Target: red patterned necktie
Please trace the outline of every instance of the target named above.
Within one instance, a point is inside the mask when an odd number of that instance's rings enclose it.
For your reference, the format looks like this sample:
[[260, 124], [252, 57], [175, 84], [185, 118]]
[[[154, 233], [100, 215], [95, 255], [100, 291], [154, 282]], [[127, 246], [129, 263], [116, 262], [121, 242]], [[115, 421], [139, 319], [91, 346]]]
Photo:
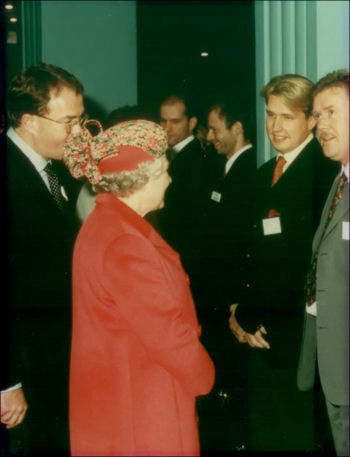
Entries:
[[274, 186], [283, 173], [283, 168], [286, 162], [285, 158], [283, 156], [279, 156], [276, 162], [276, 163], [273, 174], [272, 182], [271, 186]]
[[[318, 246], [313, 255], [308, 273], [307, 272], [306, 285], [305, 283], [307, 303], [309, 307], [316, 299], [316, 275], [318, 254], [319, 246]], [[343, 196], [344, 188], [348, 181], [348, 179], [344, 171], [339, 180], [338, 184], [327, 218], [320, 241], [320, 243], [328, 226], [334, 214], [337, 205]]]
[[[272, 182], [271, 187], [273, 187], [283, 173], [283, 168], [286, 162], [285, 158], [283, 156], [279, 156], [276, 162], [273, 174]], [[270, 209], [267, 216], [269, 218], [280, 216], [280, 213], [274, 209]]]

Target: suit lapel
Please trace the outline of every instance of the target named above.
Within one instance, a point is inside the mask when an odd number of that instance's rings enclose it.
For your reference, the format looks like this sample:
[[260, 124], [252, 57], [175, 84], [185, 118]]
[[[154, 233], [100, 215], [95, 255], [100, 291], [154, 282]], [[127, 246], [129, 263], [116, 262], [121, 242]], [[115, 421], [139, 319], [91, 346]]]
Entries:
[[[14, 193], [24, 199], [32, 199], [32, 203], [42, 207], [43, 213], [46, 211], [52, 211], [60, 217], [64, 216], [59, 209], [51, 193], [39, 173], [30, 161], [14, 143], [8, 138], [8, 166], [9, 184], [14, 187]], [[21, 184], [19, 187], [18, 183], [19, 181]]]
[[344, 193], [342, 198], [338, 203], [333, 216], [325, 232], [324, 237], [326, 237], [328, 233], [332, 231], [335, 226], [342, 220], [344, 215], [349, 209], [349, 184], [347, 184], [344, 188]]
[[345, 185], [343, 197], [339, 202], [336, 208], [332, 219], [329, 223], [328, 227], [324, 230], [335, 194], [338, 184], [341, 173], [335, 179], [332, 186], [326, 201], [322, 214], [319, 226], [315, 234], [313, 245], [313, 252], [315, 252], [319, 245], [322, 239], [326, 237], [333, 229], [343, 217], [346, 212], [349, 211], [349, 184]]

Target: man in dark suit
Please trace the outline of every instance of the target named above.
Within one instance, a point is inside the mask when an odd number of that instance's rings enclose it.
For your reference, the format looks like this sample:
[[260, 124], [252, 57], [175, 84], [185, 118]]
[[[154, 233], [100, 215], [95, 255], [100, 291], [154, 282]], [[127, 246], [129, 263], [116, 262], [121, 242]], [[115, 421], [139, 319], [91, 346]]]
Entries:
[[[282, 75], [274, 78], [260, 91], [266, 102], [266, 130], [272, 145], [277, 150], [277, 156], [261, 166], [257, 173], [255, 192], [256, 203], [253, 212], [253, 272], [249, 298], [232, 309], [230, 320], [232, 330], [240, 342], [249, 342], [254, 349], [249, 356], [252, 440], [251, 445], [254, 450], [276, 450], [281, 451], [312, 450], [315, 446], [313, 436], [312, 398], [309, 393], [298, 392], [295, 382], [304, 306], [304, 280], [310, 259], [312, 238], [320, 219], [321, 211], [333, 180], [340, 167], [323, 156], [321, 148], [312, 133], [315, 123], [312, 113], [311, 92], [314, 84], [306, 78], [298, 75]], [[263, 325], [255, 332], [257, 324]]]
[[246, 417], [247, 407], [242, 391], [245, 387], [244, 371], [243, 367], [245, 359], [242, 349], [232, 336], [228, 323], [230, 305], [242, 300], [241, 295], [245, 293], [246, 265], [249, 259], [249, 247], [247, 235], [250, 224], [250, 214], [253, 198], [252, 191], [256, 170], [256, 156], [252, 141], [253, 136], [251, 119], [246, 104], [235, 98], [227, 101], [213, 104], [208, 112], [208, 131], [207, 140], [213, 144], [218, 154], [225, 159], [223, 176], [211, 186], [207, 201], [205, 215], [199, 235], [200, 243], [197, 280], [193, 286], [194, 296], [202, 329], [202, 340], [212, 357], [216, 367], [216, 384], [210, 395], [199, 401], [201, 446], [203, 450], [224, 450], [243, 449], [247, 444], [247, 425], [241, 416]]
[[172, 181], [166, 192], [164, 208], [158, 214], [159, 231], [165, 239], [180, 255], [185, 270], [191, 275], [195, 255], [194, 251], [198, 232], [201, 225], [206, 197], [209, 191], [209, 186], [218, 176], [220, 164], [216, 153], [210, 148], [203, 148], [200, 142], [193, 134], [198, 122], [198, 118], [194, 111], [193, 104], [183, 96], [172, 95], [163, 100], [160, 107], [160, 125], [167, 131], [169, 146], [168, 157], [170, 164], [168, 171]]
[[342, 456], [349, 456], [349, 242], [349, 70], [340, 70], [328, 74], [315, 85], [313, 92], [313, 112], [317, 125], [317, 129], [324, 155], [333, 161], [341, 163], [343, 169], [335, 179], [326, 201], [319, 225], [313, 241], [313, 254], [306, 283], [306, 308], [302, 346], [298, 371], [298, 385], [301, 390], [310, 390], [314, 385], [316, 371], [319, 375], [327, 408], [337, 455]]
[[7, 265], [9, 273], [8, 283], [3, 285], [7, 292], [7, 302], [3, 304], [9, 317], [8, 387], [1, 391], [1, 423], [9, 430], [10, 452], [34, 455], [40, 453], [69, 454], [68, 419], [68, 375], [71, 325], [70, 320], [70, 264], [72, 247], [77, 226], [74, 218], [75, 202], [79, 186], [72, 178], [61, 162], [66, 138], [79, 124], [83, 111], [83, 86], [73, 75], [62, 69], [49, 64], [41, 64], [22, 71], [11, 82], [8, 95], [8, 114], [11, 125], [2, 144], [2, 163], [6, 165], [7, 187], [7, 215], [8, 235], [6, 241], [8, 248]]
[[[210, 303], [216, 301], [230, 305], [240, 300], [239, 296], [242, 291], [241, 282], [245, 282], [246, 277], [243, 260], [247, 258], [247, 250], [248, 244], [247, 233], [253, 198], [252, 191], [255, 180], [256, 164], [256, 154], [252, 142], [252, 122], [247, 109], [240, 99], [235, 98], [227, 102], [220, 102], [212, 105], [208, 112], [208, 141], [212, 143], [218, 153], [224, 160], [223, 176], [211, 185], [207, 198], [202, 230], [200, 234], [202, 243], [200, 251], [201, 258], [200, 262], [207, 272], [206, 286], [200, 288]], [[231, 272], [235, 271], [234, 278]]]

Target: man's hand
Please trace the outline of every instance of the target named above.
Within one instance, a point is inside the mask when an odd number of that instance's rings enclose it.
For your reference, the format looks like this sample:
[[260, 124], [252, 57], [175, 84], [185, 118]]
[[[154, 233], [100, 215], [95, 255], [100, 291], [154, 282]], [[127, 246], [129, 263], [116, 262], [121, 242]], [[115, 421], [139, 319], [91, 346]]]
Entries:
[[247, 334], [247, 341], [250, 346], [254, 348], [266, 349], [270, 349], [270, 347], [269, 343], [265, 340], [264, 336], [268, 334], [264, 326], [260, 325], [255, 333], [256, 334]]
[[239, 324], [235, 316], [235, 312], [238, 305], [233, 303], [230, 307], [230, 311], [231, 313], [229, 319], [229, 326], [232, 332], [240, 343], [244, 343], [248, 342], [247, 336], [249, 336]]
[[8, 430], [20, 424], [23, 420], [25, 416], [28, 406], [22, 388], [18, 388], [10, 391], [1, 392], [1, 423], [5, 425]]
[[239, 324], [236, 318], [235, 314], [238, 304], [231, 304], [230, 309], [231, 313], [229, 319], [229, 325], [231, 330], [237, 339], [241, 343], [247, 343], [253, 348], [270, 349], [270, 346], [263, 336], [267, 334], [267, 332], [264, 326], [260, 325], [257, 330], [254, 334], [247, 333]]

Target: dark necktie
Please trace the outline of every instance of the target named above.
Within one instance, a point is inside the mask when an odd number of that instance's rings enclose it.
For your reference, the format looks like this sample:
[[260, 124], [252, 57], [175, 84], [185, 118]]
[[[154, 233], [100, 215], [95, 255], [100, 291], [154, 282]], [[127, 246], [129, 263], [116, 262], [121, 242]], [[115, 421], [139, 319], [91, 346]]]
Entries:
[[[316, 298], [316, 275], [318, 254], [319, 246], [318, 246], [313, 255], [308, 273], [307, 272], [306, 285], [305, 283], [307, 303], [309, 307], [315, 300]], [[343, 196], [344, 188], [348, 181], [348, 179], [344, 171], [339, 180], [338, 184], [328, 215], [323, 231], [320, 241], [320, 243], [328, 226], [334, 214], [337, 205]]]
[[175, 157], [176, 157], [177, 153], [174, 149], [170, 148], [166, 151], [166, 156], [170, 164], [172, 162]]
[[274, 186], [275, 184], [279, 179], [283, 173], [283, 168], [286, 162], [285, 158], [283, 156], [279, 156], [276, 162], [276, 163], [273, 174], [272, 182], [271, 186]]
[[51, 193], [57, 205], [62, 212], [64, 211], [65, 204], [65, 200], [62, 195], [58, 178], [55, 172], [54, 172], [52, 164], [48, 162], [44, 169], [44, 170], [47, 174]]

